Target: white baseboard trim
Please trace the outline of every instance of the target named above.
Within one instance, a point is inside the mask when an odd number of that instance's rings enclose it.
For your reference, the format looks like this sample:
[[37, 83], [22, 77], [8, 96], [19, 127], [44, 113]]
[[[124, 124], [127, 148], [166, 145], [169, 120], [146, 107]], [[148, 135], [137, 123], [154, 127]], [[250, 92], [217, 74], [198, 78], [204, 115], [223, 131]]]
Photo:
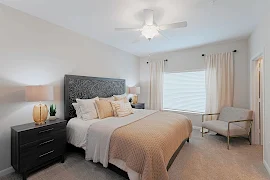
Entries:
[[14, 170], [12, 167], [8, 167], [10, 168], [7, 168], [3, 170], [0, 171], [0, 177], [3, 176], [7, 175], [15, 171]]
[[270, 176], [270, 167], [264, 159], [263, 162], [263, 163], [269, 174]]

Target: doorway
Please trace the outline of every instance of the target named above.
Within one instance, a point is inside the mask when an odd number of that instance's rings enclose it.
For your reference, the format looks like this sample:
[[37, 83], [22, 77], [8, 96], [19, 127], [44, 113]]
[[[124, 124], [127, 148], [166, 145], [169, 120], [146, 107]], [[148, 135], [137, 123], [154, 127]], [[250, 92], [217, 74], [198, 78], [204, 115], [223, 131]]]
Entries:
[[263, 145], [263, 134], [264, 110], [264, 78], [263, 74], [264, 70], [263, 57], [261, 56], [252, 61], [252, 67], [253, 71], [252, 76], [252, 88], [251, 86], [252, 92], [251, 101], [252, 105], [252, 109], [254, 113], [253, 123], [252, 134], [252, 143], [254, 144], [258, 144]]

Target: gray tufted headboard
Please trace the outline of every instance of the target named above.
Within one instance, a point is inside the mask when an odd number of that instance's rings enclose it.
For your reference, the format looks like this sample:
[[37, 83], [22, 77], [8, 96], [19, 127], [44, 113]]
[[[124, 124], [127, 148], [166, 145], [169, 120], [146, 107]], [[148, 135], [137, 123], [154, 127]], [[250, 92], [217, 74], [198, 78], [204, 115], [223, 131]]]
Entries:
[[125, 79], [121, 79], [104, 78], [94, 77], [80, 76], [74, 75], [65, 75], [64, 80], [64, 109], [65, 119], [68, 120], [74, 117], [76, 117], [76, 113], [74, 107], [73, 109], [72, 103], [76, 102], [76, 98], [83, 99], [88, 99], [96, 97], [109, 97], [113, 95], [117, 95], [124, 94], [126, 91]]

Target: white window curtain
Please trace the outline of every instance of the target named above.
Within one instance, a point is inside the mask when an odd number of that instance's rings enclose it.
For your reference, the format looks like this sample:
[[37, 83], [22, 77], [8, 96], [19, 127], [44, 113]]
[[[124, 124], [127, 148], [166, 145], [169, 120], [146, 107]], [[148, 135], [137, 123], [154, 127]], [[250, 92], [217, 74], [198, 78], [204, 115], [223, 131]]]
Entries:
[[207, 55], [205, 59], [206, 65], [206, 113], [216, 113], [220, 112], [221, 108], [225, 107], [226, 106], [232, 106], [233, 104], [234, 88], [234, 69], [233, 52], [229, 52], [227, 53], [221, 53], [217, 54]]
[[162, 61], [155, 61], [149, 62], [150, 81], [149, 82], [149, 98], [148, 100], [149, 108], [155, 110], [162, 110], [163, 108], [163, 91], [164, 73], [164, 60], [160, 60]]

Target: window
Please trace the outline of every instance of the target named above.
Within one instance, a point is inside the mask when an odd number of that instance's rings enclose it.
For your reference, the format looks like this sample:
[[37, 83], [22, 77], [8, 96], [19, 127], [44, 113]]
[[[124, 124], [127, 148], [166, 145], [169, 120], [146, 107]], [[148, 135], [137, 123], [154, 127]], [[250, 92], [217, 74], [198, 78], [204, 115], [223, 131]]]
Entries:
[[170, 73], [165, 73], [164, 78], [163, 104], [163, 108], [166, 110], [175, 110], [193, 112], [199, 112], [204, 113], [205, 111], [206, 98], [205, 81], [205, 71], [194, 71], [192, 72]]

